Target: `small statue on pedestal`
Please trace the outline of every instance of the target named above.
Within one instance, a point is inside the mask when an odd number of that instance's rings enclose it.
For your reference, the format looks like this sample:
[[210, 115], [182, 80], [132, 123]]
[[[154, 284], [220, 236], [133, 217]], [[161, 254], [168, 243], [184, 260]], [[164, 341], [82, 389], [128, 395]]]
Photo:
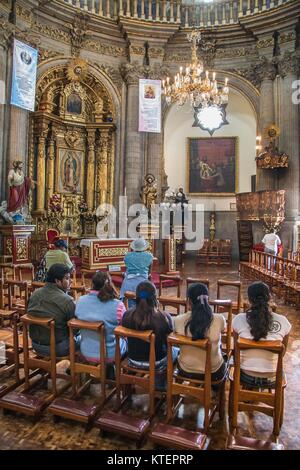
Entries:
[[176, 193], [175, 198], [175, 202], [177, 203], [186, 204], [190, 201], [187, 199], [182, 187], [179, 187], [178, 191]]
[[157, 185], [156, 180], [153, 174], [147, 174], [144, 179], [144, 183], [141, 189], [140, 195], [142, 202], [146, 207], [148, 211], [152, 209], [151, 208], [156, 202], [158, 194], [157, 189]]

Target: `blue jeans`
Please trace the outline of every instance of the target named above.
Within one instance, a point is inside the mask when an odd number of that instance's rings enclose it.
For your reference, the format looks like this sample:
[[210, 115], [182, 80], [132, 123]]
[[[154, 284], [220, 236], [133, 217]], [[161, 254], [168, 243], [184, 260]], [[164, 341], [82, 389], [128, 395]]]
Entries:
[[[155, 375], [155, 389], [159, 391], [165, 391], [167, 383], [167, 375], [166, 371], [167, 367], [167, 356], [166, 356], [160, 360], [155, 362], [155, 369], [157, 372]], [[128, 358], [128, 365], [136, 368], [143, 369], [149, 369], [149, 361], [136, 361]], [[176, 347], [172, 347], [172, 357], [173, 363], [176, 362], [180, 349]]]
[[[56, 343], [56, 356], [59, 357], [68, 356], [69, 354], [69, 339], [65, 339], [59, 343]], [[36, 353], [42, 356], [50, 357], [50, 345], [44, 345], [36, 343], [32, 340], [32, 346]], [[75, 345], [75, 349], [77, 352], [80, 348], [80, 342], [81, 338], [79, 334], [78, 336], [74, 336]]]
[[258, 388], [274, 388], [276, 385], [276, 378], [274, 377], [267, 378], [263, 377], [256, 377], [248, 375], [248, 374], [241, 370], [240, 376], [240, 380], [241, 384], [249, 387]]

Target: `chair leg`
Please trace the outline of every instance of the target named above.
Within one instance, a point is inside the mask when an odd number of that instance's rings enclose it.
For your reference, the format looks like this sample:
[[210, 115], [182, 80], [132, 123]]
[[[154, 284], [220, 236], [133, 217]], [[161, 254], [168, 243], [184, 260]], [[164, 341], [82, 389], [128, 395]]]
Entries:
[[219, 409], [218, 409], [220, 420], [223, 420], [225, 416], [225, 387], [226, 381], [224, 380], [220, 387], [219, 394]]
[[284, 411], [284, 389], [282, 389], [282, 397], [281, 404], [280, 417], [279, 424], [281, 430], [281, 428], [283, 423]]

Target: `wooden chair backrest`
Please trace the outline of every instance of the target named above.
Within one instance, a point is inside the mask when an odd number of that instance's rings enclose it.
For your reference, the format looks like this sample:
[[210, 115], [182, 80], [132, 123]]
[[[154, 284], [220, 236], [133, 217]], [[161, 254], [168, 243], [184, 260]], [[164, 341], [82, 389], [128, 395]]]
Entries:
[[[16, 382], [20, 382], [20, 360], [19, 356], [20, 352], [22, 352], [19, 348], [18, 323], [19, 318], [17, 312], [11, 311], [9, 317], [10, 323], [12, 327], [13, 337], [13, 347], [9, 346], [7, 352], [7, 363], [2, 366], [0, 362], [0, 371], [3, 371], [4, 374], [14, 369], [14, 373]], [[8, 316], [4, 312], [0, 312], [0, 323], [3, 320], [7, 320]]]
[[[8, 301], [9, 309], [11, 309], [15, 308], [14, 304], [19, 300], [24, 300], [24, 307], [16, 307], [23, 312], [26, 312], [27, 310], [29, 295], [29, 287], [27, 282], [25, 281], [9, 280], [8, 282], [7, 280], [8, 288]], [[19, 294], [19, 297], [17, 296], [16, 291], [17, 290]]]
[[[41, 369], [50, 373], [51, 377], [52, 389], [53, 395], [57, 396], [56, 377], [56, 354], [55, 331], [55, 322], [53, 318], [44, 318], [36, 317], [26, 314], [19, 319], [23, 325], [23, 340], [24, 362], [25, 386], [25, 390], [30, 387], [29, 377], [30, 369]], [[29, 353], [29, 343], [28, 338], [30, 326], [38, 326], [50, 330], [50, 358], [48, 357], [43, 358], [37, 354]]]
[[210, 282], [208, 278], [197, 278], [189, 277], [187, 278], [186, 279], [186, 285], [187, 289], [191, 284], [198, 283], [205, 284], [209, 291]]
[[237, 292], [236, 297], [236, 308], [237, 312], [241, 312], [242, 300], [242, 285], [240, 281], [229, 281], [221, 279], [217, 280], [217, 299], [221, 299], [221, 291], [224, 291], [225, 288], [232, 288], [236, 289]]
[[225, 350], [228, 358], [231, 354], [231, 349], [232, 327], [232, 321], [233, 317], [232, 310], [232, 301], [230, 300], [223, 300], [218, 299], [214, 300], [209, 300], [209, 304], [213, 307], [214, 312], [217, 313], [222, 314], [222, 310], [224, 313], [224, 311], [228, 312], [226, 323], [227, 325], [226, 329], [226, 333], [222, 336], [222, 340], [224, 340], [226, 345]]
[[159, 296], [157, 300], [158, 300], [160, 306], [162, 306], [162, 310], [165, 311], [168, 307], [172, 307], [176, 309], [176, 313], [171, 311], [168, 312], [172, 315], [178, 315], [180, 312], [180, 307], [183, 307], [184, 313], [187, 309], [187, 299], [174, 297], [169, 297]]
[[[15, 279], [15, 265], [12, 263], [1, 263], [0, 266], [0, 277], [5, 281], [3, 282], [7, 282], [8, 279]], [[13, 277], [9, 277], [9, 271], [12, 276]]]
[[37, 281], [33, 281], [30, 286], [30, 289], [31, 293], [35, 291], [35, 290], [45, 286], [45, 282]]
[[183, 280], [180, 276], [176, 275], [172, 275], [160, 274], [159, 277], [159, 296], [162, 296], [163, 282], [165, 280], [171, 280], [176, 284], [177, 288], [177, 297], [180, 298], [181, 294], [181, 285]]
[[[204, 427], [207, 428], [209, 424], [209, 412], [211, 401], [211, 342], [207, 339], [193, 341], [192, 338], [174, 333], [171, 333], [168, 337], [168, 355], [167, 378], [167, 420], [169, 421], [173, 415], [173, 396], [182, 394], [186, 396], [190, 396], [196, 398], [200, 403], [204, 405], [205, 412]], [[180, 347], [183, 346], [189, 346], [197, 348], [205, 352], [205, 367], [204, 380], [200, 381], [194, 379], [184, 378], [184, 381], [179, 379], [184, 376], [174, 373], [174, 366], [172, 356], [172, 346]]]
[[[101, 387], [101, 399], [105, 400], [106, 370], [106, 351], [105, 328], [103, 321], [95, 322], [91, 322], [79, 320], [74, 318], [68, 322], [70, 343], [70, 365], [72, 384], [72, 393], [74, 397], [78, 396], [81, 390], [78, 388], [78, 384], [76, 374], [84, 373], [91, 374], [100, 379]], [[76, 329], [92, 331], [99, 334], [99, 355], [100, 359], [99, 363], [91, 364], [92, 363], [83, 362], [84, 357], [81, 361], [76, 360], [76, 355], [74, 335]]]
[[87, 293], [87, 288], [84, 286], [72, 286], [72, 284], [71, 283], [70, 291], [70, 295], [76, 300], [82, 295], [86, 295]]
[[[283, 372], [283, 358], [285, 347], [281, 341], [257, 341], [241, 338], [239, 338], [235, 333], [234, 350], [234, 368], [233, 401], [233, 427], [237, 428], [237, 415], [239, 408], [239, 402], [253, 402], [246, 404], [247, 409], [258, 409], [254, 407], [259, 403], [265, 403], [269, 407], [273, 407], [274, 411], [270, 413], [274, 418], [274, 434], [278, 436], [280, 428], [280, 424], [279, 424], [282, 402]], [[274, 395], [270, 389], [269, 391], [249, 390], [241, 389], [240, 379], [241, 365], [241, 351], [252, 350], [268, 351], [277, 355], [276, 380], [275, 393]], [[270, 410], [267, 410], [269, 415]]]
[[34, 278], [35, 273], [34, 270], [34, 265], [31, 263], [26, 263], [22, 264], [19, 264], [15, 265], [16, 276], [17, 280], [21, 281], [25, 280], [22, 278], [24, 277], [24, 271], [30, 271], [30, 278], [28, 279], [26, 279], [28, 282], [28, 280], [32, 282]]
[[[120, 402], [121, 388], [122, 385], [131, 384], [139, 386], [149, 393], [149, 410], [150, 416], [153, 416], [155, 411], [155, 335], [152, 330], [142, 331], [142, 332], [120, 326], [118, 326], [114, 331], [116, 338], [116, 354], [115, 358], [116, 366], [116, 384], [117, 398]], [[149, 367], [149, 371], [128, 366], [128, 359], [121, 360], [120, 338], [135, 338], [150, 344]]]

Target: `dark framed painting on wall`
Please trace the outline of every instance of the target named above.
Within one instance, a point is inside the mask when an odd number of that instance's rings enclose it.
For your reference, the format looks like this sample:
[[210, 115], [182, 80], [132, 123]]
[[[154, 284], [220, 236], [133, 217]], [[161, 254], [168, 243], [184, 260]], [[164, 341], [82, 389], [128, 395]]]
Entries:
[[189, 195], [208, 196], [234, 196], [238, 191], [238, 137], [220, 137], [214, 138], [210, 138], [188, 138], [187, 165], [187, 184]]

